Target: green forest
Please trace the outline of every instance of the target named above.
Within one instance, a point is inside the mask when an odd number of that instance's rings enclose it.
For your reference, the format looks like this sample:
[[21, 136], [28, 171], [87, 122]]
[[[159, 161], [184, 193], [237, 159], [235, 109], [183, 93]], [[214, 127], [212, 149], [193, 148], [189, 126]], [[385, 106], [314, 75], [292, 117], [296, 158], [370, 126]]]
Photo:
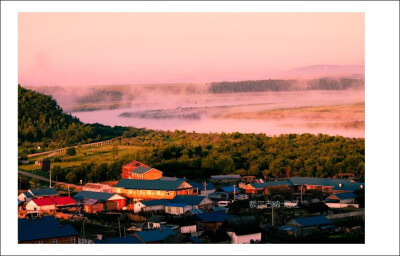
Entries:
[[39, 142], [49, 147], [64, 146], [121, 136], [115, 146], [116, 152], [119, 145], [133, 146], [129, 153], [116, 155], [113, 161], [106, 163], [98, 163], [94, 162], [61, 168], [57, 164], [56, 157], [52, 158], [52, 173], [60, 181], [78, 183], [81, 179], [85, 182], [93, 182], [119, 179], [121, 171], [123, 165], [133, 160], [137, 160], [160, 170], [167, 176], [185, 177], [196, 180], [204, 180], [211, 175], [226, 174], [254, 175], [258, 177], [281, 178], [292, 176], [325, 177], [332, 177], [341, 172], [352, 172], [357, 177], [363, 178], [365, 174], [365, 139], [346, 138], [341, 136], [302, 134], [291, 134], [269, 137], [264, 134], [218, 133], [200, 133], [181, 131], [159, 131], [129, 127], [111, 127], [99, 125], [89, 125], [81, 123], [78, 119], [62, 112], [62, 110], [52, 98], [23, 88], [19, 86], [19, 149], [27, 149], [29, 145]]
[[128, 128], [122, 127], [111, 127], [98, 124], [84, 124], [77, 118], [63, 112], [62, 108], [58, 106], [57, 102], [50, 96], [38, 93], [32, 90], [25, 89], [18, 84], [18, 140], [19, 152], [26, 151], [30, 153], [36, 152], [36, 148], [39, 146], [44, 150], [48, 150], [73, 145], [80, 143], [87, 143], [114, 138], [121, 135]]
[[303, 80], [305, 81], [293, 80], [250, 80], [246, 81], [224, 82], [216, 82], [212, 83], [209, 89], [210, 93], [227, 93], [250, 92], [275, 91], [305, 90], [335, 90], [356, 89], [360, 89], [364, 88], [364, 79], [350, 79], [346, 78], [336, 79], [327, 79], [320, 78], [322, 79]]

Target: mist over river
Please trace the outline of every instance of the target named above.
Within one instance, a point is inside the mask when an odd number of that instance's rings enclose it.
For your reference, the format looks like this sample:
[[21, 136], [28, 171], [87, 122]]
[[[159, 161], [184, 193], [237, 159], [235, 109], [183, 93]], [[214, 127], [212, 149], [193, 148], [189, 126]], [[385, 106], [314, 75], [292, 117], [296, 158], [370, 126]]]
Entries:
[[361, 138], [365, 136], [364, 90], [318, 90], [246, 93], [231, 93], [211, 94], [200, 90], [193, 93], [181, 93], [161, 91], [153, 91], [146, 93], [142, 93], [131, 101], [129, 108], [120, 108], [116, 109], [72, 112], [72, 115], [76, 116], [84, 123], [100, 123], [106, 125], [133, 126], [139, 128], [146, 128], [158, 130], [185, 130], [189, 132], [195, 131], [201, 133], [219, 132], [264, 133], [270, 136], [291, 133], [306, 133], [336, 135]]

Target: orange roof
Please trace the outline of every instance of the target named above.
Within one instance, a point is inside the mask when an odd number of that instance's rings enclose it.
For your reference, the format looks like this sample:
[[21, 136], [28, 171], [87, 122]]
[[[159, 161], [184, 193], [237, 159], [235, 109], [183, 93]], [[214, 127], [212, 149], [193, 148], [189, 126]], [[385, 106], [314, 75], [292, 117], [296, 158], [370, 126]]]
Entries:
[[123, 166], [124, 167], [140, 167], [138, 166], [146, 167], [150, 167], [146, 165], [145, 164], [138, 161], [135, 161], [135, 160]]

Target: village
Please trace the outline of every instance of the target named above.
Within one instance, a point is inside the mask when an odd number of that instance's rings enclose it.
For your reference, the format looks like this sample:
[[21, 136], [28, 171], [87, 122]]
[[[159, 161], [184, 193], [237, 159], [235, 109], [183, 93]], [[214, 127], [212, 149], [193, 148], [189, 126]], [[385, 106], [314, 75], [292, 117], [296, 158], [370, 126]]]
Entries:
[[[83, 184], [74, 188], [67, 186], [52, 186], [51, 181], [48, 187], [40, 187], [18, 192], [18, 243], [130, 244], [165, 243], [219, 243], [223, 244], [268, 243], [364, 243], [364, 196], [365, 184], [348, 173], [343, 173], [334, 178], [288, 177], [284, 179], [266, 180], [252, 176], [230, 175], [213, 175], [203, 181], [194, 181], [181, 177], [164, 177], [163, 172], [138, 161], [133, 161], [123, 166], [120, 180]], [[48, 160], [38, 163], [44, 168], [50, 168]]]

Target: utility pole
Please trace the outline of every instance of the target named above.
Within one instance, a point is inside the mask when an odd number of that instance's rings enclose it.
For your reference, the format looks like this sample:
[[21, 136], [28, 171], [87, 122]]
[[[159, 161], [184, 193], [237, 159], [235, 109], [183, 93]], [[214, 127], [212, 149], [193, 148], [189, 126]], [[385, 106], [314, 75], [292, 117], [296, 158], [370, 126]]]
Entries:
[[206, 181], [203, 182], [204, 192], [204, 193], [207, 198], [207, 190], [206, 189], [207, 185]]
[[52, 187], [51, 180], [51, 166], [49, 169], [49, 187], [51, 188]]
[[119, 233], [120, 238], [121, 236], [121, 230], [120, 221], [120, 217], [118, 217], [118, 221]]
[[233, 200], [234, 201], [235, 201], [235, 197], [236, 191], [235, 189], [236, 185], [233, 185], [233, 190], [234, 188], [233, 193], [234, 193]]
[[274, 226], [274, 202], [271, 203], [272, 211], [272, 226]]
[[85, 240], [85, 222], [83, 218], [83, 237]]
[[70, 188], [68, 183], [68, 195], [70, 198]]
[[303, 189], [303, 185], [301, 185], [301, 204], [302, 202], [302, 197]]

